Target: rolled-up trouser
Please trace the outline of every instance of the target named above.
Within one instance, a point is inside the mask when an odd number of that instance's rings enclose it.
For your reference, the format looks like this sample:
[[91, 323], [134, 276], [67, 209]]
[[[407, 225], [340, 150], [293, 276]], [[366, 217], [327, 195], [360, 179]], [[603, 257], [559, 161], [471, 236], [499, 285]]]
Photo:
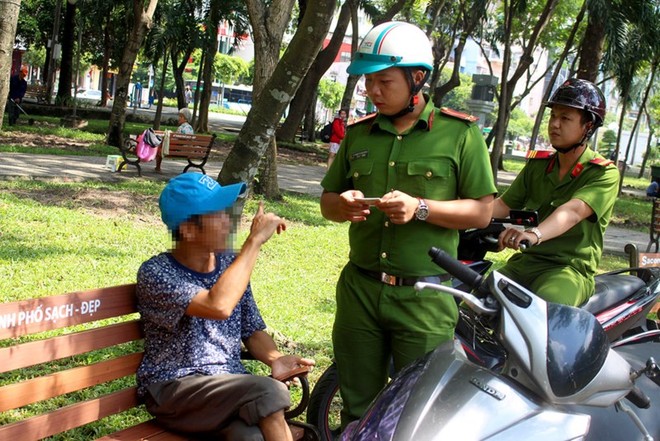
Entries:
[[246, 374], [223, 374], [213, 376], [191, 375], [167, 382], [158, 383], [147, 386], [147, 393], [145, 399], [146, 408], [160, 424], [170, 430], [189, 433], [216, 434], [227, 440], [247, 440], [262, 441], [263, 437], [258, 426], [259, 421], [265, 417], [290, 406], [290, 395], [286, 386], [281, 382], [268, 377]]
[[342, 271], [336, 289], [337, 308], [333, 330], [333, 349], [338, 368], [340, 389], [343, 402], [342, 427], [361, 417], [370, 403], [387, 382], [390, 359], [394, 361], [396, 371], [430, 351], [441, 343], [452, 338], [458, 315], [456, 303], [451, 296], [428, 290], [416, 292], [412, 286], [391, 286], [363, 275], [355, 266], [349, 263]]

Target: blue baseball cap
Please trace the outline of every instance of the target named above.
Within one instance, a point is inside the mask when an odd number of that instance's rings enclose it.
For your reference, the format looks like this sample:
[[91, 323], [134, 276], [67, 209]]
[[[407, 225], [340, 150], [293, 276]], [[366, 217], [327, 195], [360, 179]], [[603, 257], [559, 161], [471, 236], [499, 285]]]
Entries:
[[244, 194], [247, 188], [245, 183], [240, 183], [222, 186], [214, 179], [204, 174], [196, 173], [184, 173], [170, 180], [162, 191], [159, 200], [162, 219], [170, 231], [176, 231], [181, 223], [186, 221], [195, 215], [202, 215], [221, 211], [232, 206], [237, 199]]

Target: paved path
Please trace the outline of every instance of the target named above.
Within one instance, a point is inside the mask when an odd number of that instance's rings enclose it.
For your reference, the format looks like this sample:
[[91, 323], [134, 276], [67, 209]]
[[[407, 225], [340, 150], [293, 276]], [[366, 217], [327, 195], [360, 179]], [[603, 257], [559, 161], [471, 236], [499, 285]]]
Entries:
[[[120, 173], [114, 173], [105, 167], [106, 158], [100, 157], [39, 155], [16, 153], [3, 153], [0, 157], [0, 179], [11, 177], [57, 178], [75, 181], [90, 180], [116, 181], [135, 178], [137, 174], [135, 167], [130, 167]], [[283, 164], [278, 164], [278, 176], [280, 187], [285, 190], [320, 196], [322, 190], [320, 183], [326, 170], [325, 166], [314, 166]], [[644, 251], [649, 241], [649, 234], [611, 226], [606, 230], [605, 243], [605, 252], [623, 255], [626, 243], [634, 243], [640, 251]], [[146, 164], [142, 166], [142, 177], [166, 181], [182, 172], [186, 161], [165, 160], [162, 164], [163, 174], [154, 173], [154, 164]], [[210, 161], [205, 168], [208, 175], [218, 176], [222, 163]], [[515, 174], [508, 172], [498, 172], [499, 183], [508, 184], [515, 178]]]

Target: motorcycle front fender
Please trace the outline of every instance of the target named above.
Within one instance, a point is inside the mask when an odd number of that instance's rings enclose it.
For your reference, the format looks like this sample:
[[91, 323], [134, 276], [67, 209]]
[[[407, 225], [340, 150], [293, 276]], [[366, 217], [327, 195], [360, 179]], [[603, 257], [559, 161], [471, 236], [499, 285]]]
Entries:
[[423, 441], [456, 439], [465, 440], [498, 440], [526, 439], [533, 433], [535, 441], [581, 439], [589, 430], [590, 417], [586, 415], [559, 411], [542, 403], [519, 385], [506, 378], [478, 366], [469, 361], [458, 343], [448, 342], [430, 353], [411, 368], [402, 370], [402, 378], [398, 377], [379, 395], [361, 421], [353, 429], [352, 440], [378, 439], [404, 441], [416, 440]]

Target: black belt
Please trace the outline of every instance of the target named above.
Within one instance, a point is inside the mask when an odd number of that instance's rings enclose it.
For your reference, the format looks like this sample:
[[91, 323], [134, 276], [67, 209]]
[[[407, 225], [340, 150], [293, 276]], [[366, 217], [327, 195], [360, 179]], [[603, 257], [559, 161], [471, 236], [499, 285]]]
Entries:
[[390, 275], [386, 273], [382, 272], [367, 270], [357, 266], [354, 267], [362, 274], [385, 284], [392, 286], [413, 286], [418, 282], [422, 282], [440, 284], [452, 278], [449, 274], [445, 274], [433, 276], [409, 277], [405, 277]]

